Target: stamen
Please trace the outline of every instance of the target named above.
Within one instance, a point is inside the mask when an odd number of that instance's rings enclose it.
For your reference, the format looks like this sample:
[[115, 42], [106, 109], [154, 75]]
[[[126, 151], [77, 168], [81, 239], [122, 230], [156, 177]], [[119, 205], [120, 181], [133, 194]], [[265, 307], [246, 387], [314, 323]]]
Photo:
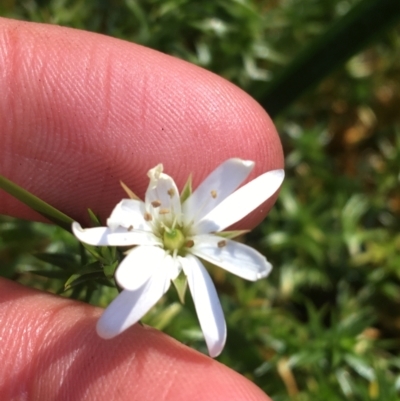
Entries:
[[166, 208], [161, 208], [159, 211], [160, 216], [161, 215], [164, 215], [170, 213], [170, 210]]
[[194, 245], [194, 241], [192, 240], [188, 240], [185, 245], [186, 248], [192, 248]]
[[222, 240], [217, 243], [217, 244], [219, 248], [222, 248], [226, 246], [227, 245], [227, 241], [226, 240]]
[[161, 207], [161, 201], [159, 200], [155, 200], [151, 202], [151, 205], [155, 208], [159, 207], [160, 205]]
[[175, 194], [175, 190], [174, 188], [170, 188], [167, 192], [170, 197], [172, 198]]
[[[209, 207], [210, 203], [211, 202], [209, 198], [205, 198], [203, 203], [199, 205], [193, 217], [189, 223], [188, 225], [192, 225], [197, 220], [199, 215], [203, 212], [204, 208]], [[215, 190], [211, 190], [210, 193], [212, 198], [215, 199], [218, 195], [217, 191]]]
[[174, 229], [167, 226], [162, 222], [160, 222], [160, 225], [163, 230], [168, 233], [171, 234], [171, 233], [173, 230]]
[[134, 225], [130, 225], [127, 229], [127, 231], [132, 231], [134, 227], [132, 226]]
[[152, 215], [150, 213], [146, 212], [145, 212], [144, 216], [144, 220], [147, 221], [152, 221]]

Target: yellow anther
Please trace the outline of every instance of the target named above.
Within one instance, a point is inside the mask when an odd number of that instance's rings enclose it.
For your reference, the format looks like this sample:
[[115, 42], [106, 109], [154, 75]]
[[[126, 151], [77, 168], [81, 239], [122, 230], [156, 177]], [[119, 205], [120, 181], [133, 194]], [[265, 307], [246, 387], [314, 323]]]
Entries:
[[194, 241], [192, 240], [188, 240], [185, 245], [186, 248], [192, 248], [194, 245]]
[[167, 192], [170, 197], [172, 198], [175, 194], [175, 190], [174, 188], [170, 188]]
[[130, 225], [127, 229], [127, 231], [132, 231], [134, 227], [132, 226], [134, 225]]
[[217, 244], [219, 248], [225, 247], [227, 245], [227, 241], [226, 240], [222, 240], [217, 243]]
[[216, 199], [215, 198], [217, 197], [217, 191], [215, 190], [211, 190], [211, 194], [212, 198]]
[[151, 205], [155, 208], [159, 207], [160, 205], [161, 207], [161, 201], [159, 200], [155, 200], [151, 202]]
[[170, 213], [170, 210], [166, 208], [161, 208], [159, 211], [160, 216], [161, 215], [164, 215]]
[[147, 221], [151, 221], [152, 219], [152, 215], [150, 213], [146, 212], [145, 212], [144, 216], [144, 220]]

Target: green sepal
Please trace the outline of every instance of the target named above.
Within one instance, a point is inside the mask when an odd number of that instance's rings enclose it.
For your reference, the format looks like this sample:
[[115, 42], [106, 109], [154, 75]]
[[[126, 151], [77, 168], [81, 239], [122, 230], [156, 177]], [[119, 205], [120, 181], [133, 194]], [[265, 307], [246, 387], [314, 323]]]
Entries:
[[74, 220], [65, 214], [19, 186], [6, 178], [0, 174], [0, 188], [14, 197], [40, 214], [47, 219], [66, 230], [71, 232], [71, 226]]
[[125, 192], [127, 193], [130, 199], [139, 200], [141, 200], [126, 184], [121, 181], [120, 182], [120, 183]]
[[190, 174], [187, 181], [186, 182], [182, 191], [180, 197], [181, 204], [185, 202], [189, 197], [192, 193], [192, 174]]
[[216, 235], [224, 238], [231, 239], [232, 239], [245, 234], [251, 231], [252, 230], [235, 230], [231, 231], [225, 231], [213, 233]]
[[90, 208], [88, 208], [88, 212], [90, 220], [93, 226], [96, 227], [102, 226], [102, 225], [99, 218], [96, 215]]
[[176, 279], [172, 281], [177, 292], [180, 301], [183, 305], [185, 302], [185, 296], [187, 288], [187, 277], [182, 273], [178, 275], [178, 277]]

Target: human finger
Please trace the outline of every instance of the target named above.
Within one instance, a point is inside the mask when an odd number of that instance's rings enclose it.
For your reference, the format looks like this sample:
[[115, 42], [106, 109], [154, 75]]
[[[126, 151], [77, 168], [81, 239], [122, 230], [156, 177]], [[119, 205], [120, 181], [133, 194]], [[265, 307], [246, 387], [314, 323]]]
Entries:
[[[243, 91], [216, 75], [183, 61], [134, 44], [96, 34], [55, 26], [0, 19], [0, 90], [2, 94], [0, 101], [0, 170], [2, 174], [77, 220], [84, 221], [88, 206], [105, 218], [124, 194], [119, 184], [121, 179], [142, 197], [147, 184], [147, 170], [162, 162], [166, 172], [175, 179], [180, 188], [192, 172], [195, 186], [220, 163], [230, 157], [238, 157], [256, 161], [256, 167], [250, 179], [265, 171], [283, 167], [282, 149], [275, 128], [265, 111]], [[3, 192], [0, 198], [0, 213], [31, 219], [39, 216]], [[249, 225], [253, 225], [262, 220], [274, 199], [252, 214]]]
[[162, 333], [151, 328], [136, 325], [111, 341], [99, 339], [93, 328], [102, 310], [92, 306], [30, 289], [4, 279], [0, 279], [0, 353], [1, 357], [0, 372], [0, 388], [1, 400], [80, 400], [84, 401], [99, 400], [120, 401], [165, 400], [184, 401], [191, 400], [268, 401], [266, 395], [248, 380], [219, 363], [183, 345]]

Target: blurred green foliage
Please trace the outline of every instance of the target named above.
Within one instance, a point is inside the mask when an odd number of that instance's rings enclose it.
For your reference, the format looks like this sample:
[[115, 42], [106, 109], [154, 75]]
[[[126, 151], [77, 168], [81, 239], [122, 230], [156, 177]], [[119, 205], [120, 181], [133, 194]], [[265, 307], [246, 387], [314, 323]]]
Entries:
[[[399, 189], [400, 165], [400, 25], [390, 29], [297, 101], [275, 120], [285, 148], [287, 177], [276, 205], [263, 224], [246, 237], [246, 242], [262, 251], [275, 266], [270, 278], [254, 283], [245, 282], [221, 270], [212, 270], [228, 323], [228, 343], [219, 360], [255, 382], [276, 401], [341, 400], [369, 400], [388, 401], [400, 399], [400, 341], [400, 193]], [[294, 60], [300, 49], [314, 41], [359, 2], [355, 0], [206, 0], [99, 0], [88, 2], [81, 0], [6, 0], [0, 6], [0, 15], [33, 21], [60, 24], [99, 32], [137, 42], [187, 60], [213, 71], [236, 83], [260, 101], [277, 74]], [[63, 270], [31, 255], [45, 252], [67, 254], [74, 272], [82, 265], [82, 250], [72, 236], [58, 228], [4, 217], [0, 222], [0, 252], [1, 274], [29, 285], [55, 292], [60, 291], [63, 281], [31, 274], [31, 270], [58, 272]], [[205, 347], [191, 300], [182, 306], [173, 290], [146, 316], [145, 322], [165, 331], [185, 343], [202, 351]], [[91, 302], [105, 306], [117, 292], [105, 286], [91, 289]], [[87, 289], [66, 295], [88, 300]]]

